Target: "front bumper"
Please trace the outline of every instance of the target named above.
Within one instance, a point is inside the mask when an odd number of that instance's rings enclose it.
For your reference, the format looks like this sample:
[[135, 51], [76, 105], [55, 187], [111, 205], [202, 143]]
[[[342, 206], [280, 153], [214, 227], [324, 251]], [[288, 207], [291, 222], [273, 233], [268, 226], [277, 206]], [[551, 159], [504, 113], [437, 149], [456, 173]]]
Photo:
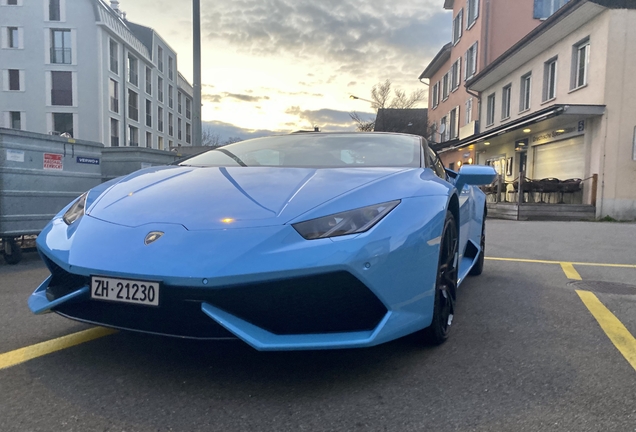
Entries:
[[[429, 197], [424, 208], [420, 199], [407, 199], [373, 229], [363, 234], [331, 239], [305, 240], [289, 225], [280, 226], [191, 232], [176, 224], [152, 224], [131, 228], [85, 216], [70, 227], [57, 218], [47, 226], [38, 239], [38, 249], [53, 274], [30, 296], [29, 305], [34, 314], [52, 311], [73, 319], [113, 327], [182, 337], [219, 338], [237, 337], [260, 350], [343, 348], [371, 346], [397, 338], [425, 327], [431, 323], [435, 276], [439, 245], [435, 240], [441, 231], [445, 203], [433, 206]], [[88, 286], [91, 275], [162, 281], [161, 305], [157, 308], [91, 300]], [[149, 231], [164, 231], [164, 237], [146, 246], [142, 240]], [[421, 211], [428, 208], [427, 218], [412, 218], [412, 211]]]

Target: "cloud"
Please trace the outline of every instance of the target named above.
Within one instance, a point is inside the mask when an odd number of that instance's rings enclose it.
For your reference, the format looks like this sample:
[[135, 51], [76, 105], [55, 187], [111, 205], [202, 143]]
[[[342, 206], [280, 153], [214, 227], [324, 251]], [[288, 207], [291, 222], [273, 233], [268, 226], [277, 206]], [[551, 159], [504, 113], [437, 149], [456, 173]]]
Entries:
[[[285, 110], [286, 114], [298, 117], [300, 122], [296, 123], [297, 127], [304, 128], [316, 126], [320, 127], [324, 131], [351, 131], [355, 130], [355, 123], [351, 118], [349, 112], [330, 109], [325, 108], [316, 110], [304, 110], [297, 106], [292, 106]], [[373, 113], [361, 113], [365, 115], [375, 116]]]
[[224, 93], [216, 94], [206, 93], [202, 94], [202, 100], [207, 102], [214, 103], [221, 103], [225, 99], [232, 99], [244, 102], [258, 102], [262, 100], [268, 100], [271, 98], [268, 96], [254, 96], [247, 94], [239, 94], [235, 93], [223, 92]]
[[292, 56], [299, 60], [320, 61], [338, 66], [327, 82], [335, 80], [342, 73], [367, 77], [370, 70], [397, 81], [408, 76], [413, 81], [425, 66], [425, 59], [431, 58], [443, 44], [450, 40], [450, 30], [451, 14], [441, 10], [440, 0], [421, 0], [417, 2], [406, 0], [396, 0], [389, 2], [382, 0], [366, 0], [362, 2], [351, 0], [325, 0], [318, 2], [311, 0], [234, 0], [230, 2], [206, 1], [203, 18], [203, 28], [208, 39], [230, 44], [240, 51], [259, 56]]
[[209, 130], [213, 133], [219, 135], [221, 142], [225, 142], [229, 137], [239, 137], [242, 139], [249, 139], [278, 134], [288, 132], [286, 131], [280, 131], [260, 129], [257, 130], [244, 128], [228, 123], [220, 121], [206, 121], [202, 123], [202, 127]]

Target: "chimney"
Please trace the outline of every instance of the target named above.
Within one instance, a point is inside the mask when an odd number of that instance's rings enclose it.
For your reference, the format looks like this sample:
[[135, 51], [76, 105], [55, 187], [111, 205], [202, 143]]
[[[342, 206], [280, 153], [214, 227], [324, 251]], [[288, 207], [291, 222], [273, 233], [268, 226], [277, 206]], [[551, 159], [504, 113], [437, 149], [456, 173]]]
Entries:
[[125, 13], [123, 12], [119, 9], [119, 1], [117, 0], [111, 0], [110, 2], [110, 6], [113, 11], [120, 17], [124, 19], [125, 19]]

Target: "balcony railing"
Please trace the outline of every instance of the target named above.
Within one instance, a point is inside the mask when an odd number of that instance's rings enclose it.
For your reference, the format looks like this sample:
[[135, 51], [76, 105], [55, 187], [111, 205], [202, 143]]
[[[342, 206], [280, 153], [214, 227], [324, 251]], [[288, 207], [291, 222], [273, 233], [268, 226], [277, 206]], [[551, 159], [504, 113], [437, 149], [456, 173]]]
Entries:
[[71, 64], [72, 60], [72, 55], [71, 57], [72, 52], [71, 48], [59, 48], [51, 47], [51, 63], [56, 64]]
[[118, 113], [119, 111], [119, 99], [111, 96], [110, 99], [110, 107], [111, 111]]

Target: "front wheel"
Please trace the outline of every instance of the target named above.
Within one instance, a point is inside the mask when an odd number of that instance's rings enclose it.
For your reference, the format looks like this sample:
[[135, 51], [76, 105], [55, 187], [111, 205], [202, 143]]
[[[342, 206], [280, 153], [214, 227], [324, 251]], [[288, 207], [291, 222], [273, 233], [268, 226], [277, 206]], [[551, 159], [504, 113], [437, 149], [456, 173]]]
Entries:
[[458, 234], [456, 222], [452, 213], [447, 212], [440, 244], [440, 253], [437, 272], [433, 316], [431, 325], [425, 329], [425, 337], [431, 344], [438, 345], [444, 342], [448, 337], [454, 314], [454, 308], [456, 296], [457, 281], [458, 249]]

